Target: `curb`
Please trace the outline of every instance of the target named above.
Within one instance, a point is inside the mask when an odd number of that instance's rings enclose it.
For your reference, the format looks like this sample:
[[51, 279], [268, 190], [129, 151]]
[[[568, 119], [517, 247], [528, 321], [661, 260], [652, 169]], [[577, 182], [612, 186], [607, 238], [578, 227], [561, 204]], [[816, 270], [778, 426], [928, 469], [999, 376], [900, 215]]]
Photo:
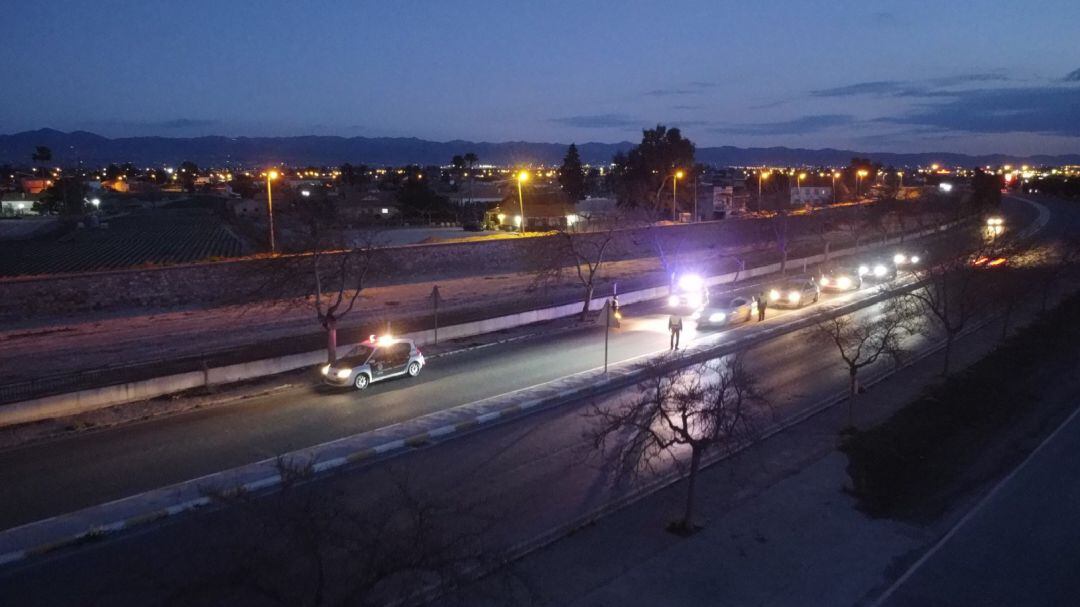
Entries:
[[[533, 398], [456, 422], [310, 464], [314, 473], [324, 473], [349, 465], [367, 462], [387, 453], [427, 446], [432, 440], [477, 429], [481, 426], [537, 410], [557, 407], [568, 402], [604, 394], [633, 385], [644, 377], [644, 371], [632, 368], [640, 358], [653, 357], [662, 361], [655, 373], [685, 367], [759, 345], [779, 335], [804, 329], [827, 317], [845, 315], [880, 302], [894, 293], [896, 289], [882, 292], [764, 329], [752, 335], [723, 344], [713, 343], [689, 348], [676, 355], [651, 353], [622, 361], [612, 366], [606, 378], [594, 368], [555, 381], [599, 375], [584, 386], [562, 390], [541, 398]], [[95, 540], [112, 533], [126, 530], [210, 505], [211, 498], [202, 496], [101, 525], [90, 526], [83, 531], [52, 541], [0, 554], [0, 566], [51, 553], [60, 549]], [[572, 523], [561, 526], [510, 551], [519, 556], [543, 546], [570, 531], [682, 479], [662, 477]], [[726, 458], [826, 410], [848, 397], [845, 390], [805, 409], [768, 428], [754, 441], [707, 459], [703, 464], [707, 466]], [[236, 485], [230, 490], [252, 492], [271, 489], [282, 482], [280, 474], [270, 475]], [[868, 380], [863, 385], [870, 386], [932, 354], [945, 345], [940, 343], [912, 360]], [[29, 526], [46, 525], [67, 515], [59, 515], [0, 532], [0, 536]], [[299, 452], [248, 464], [256, 467], [281, 458], [296, 458]], [[915, 287], [910, 279], [898, 289], [909, 290]], [[222, 471], [186, 483], [222, 475], [229, 471]], [[928, 234], [938, 233], [942, 227], [926, 230]], [[984, 323], [973, 327], [971, 332], [983, 327]]]

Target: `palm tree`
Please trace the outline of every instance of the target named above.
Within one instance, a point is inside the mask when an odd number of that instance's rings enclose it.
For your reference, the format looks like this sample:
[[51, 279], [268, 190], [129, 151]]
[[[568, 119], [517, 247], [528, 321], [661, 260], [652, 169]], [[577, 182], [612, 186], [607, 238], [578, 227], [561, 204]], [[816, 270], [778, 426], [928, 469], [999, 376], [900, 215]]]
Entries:
[[[37, 146], [32, 156], [32, 162], [43, 164], [52, 160], [52, 153], [50, 148], [46, 146]], [[45, 172], [47, 175], [47, 170]]]
[[474, 164], [479, 160], [476, 154], [472, 152], [468, 152], [462, 157], [467, 166], [469, 171], [469, 202], [471, 207], [473, 200], [473, 178], [474, 180], [473, 168]]

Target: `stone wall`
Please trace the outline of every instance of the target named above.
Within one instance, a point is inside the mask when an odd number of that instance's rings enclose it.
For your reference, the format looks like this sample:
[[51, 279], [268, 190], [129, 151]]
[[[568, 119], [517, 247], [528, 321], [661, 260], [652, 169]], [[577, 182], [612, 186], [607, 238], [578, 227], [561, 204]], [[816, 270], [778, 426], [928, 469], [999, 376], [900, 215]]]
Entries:
[[[0, 279], [0, 320], [35, 317], [43, 315], [142, 308], [147, 309], [203, 308], [239, 304], [265, 299], [302, 296], [311, 291], [311, 256], [284, 256], [273, 258], [259, 257], [161, 267], [47, 276]], [[379, 249], [369, 285], [389, 285], [476, 275], [486, 275], [528, 271], [536, 259], [530, 259], [529, 247], [537, 247], [533, 238], [403, 246]], [[707, 250], [717, 252], [770, 243], [774, 235], [768, 219], [750, 218], [692, 224], [626, 229], [618, 231], [608, 250], [608, 260], [623, 260], [656, 256], [658, 242], [668, 254]], [[819, 220], [815, 215], [790, 217], [792, 232], [811, 232]], [[340, 255], [325, 255], [321, 261], [325, 268], [339, 267]]]

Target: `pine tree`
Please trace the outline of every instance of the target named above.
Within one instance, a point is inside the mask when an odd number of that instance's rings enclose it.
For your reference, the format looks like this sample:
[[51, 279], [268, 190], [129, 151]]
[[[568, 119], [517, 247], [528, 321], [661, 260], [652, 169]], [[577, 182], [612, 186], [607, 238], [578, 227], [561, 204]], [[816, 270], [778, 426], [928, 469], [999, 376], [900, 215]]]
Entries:
[[585, 174], [579, 154], [575, 144], [571, 144], [569, 147], [559, 172], [558, 180], [567, 196], [573, 201], [578, 201], [584, 198], [586, 184], [585, 181]]

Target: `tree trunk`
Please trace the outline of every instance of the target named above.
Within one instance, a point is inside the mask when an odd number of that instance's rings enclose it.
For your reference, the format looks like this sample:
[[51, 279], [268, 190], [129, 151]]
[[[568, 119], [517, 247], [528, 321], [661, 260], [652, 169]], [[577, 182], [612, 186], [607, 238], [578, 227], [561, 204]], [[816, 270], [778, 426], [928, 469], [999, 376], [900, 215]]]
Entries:
[[857, 370], [853, 368], [849, 368], [849, 388], [848, 411], [848, 427], [854, 427], [854, 410], [858, 392]]
[[686, 502], [683, 519], [681, 523], [683, 530], [688, 531], [693, 530], [693, 523], [696, 481], [701, 459], [701, 448], [695, 446], [691, 446], [691, 463], [688, 478]]
[[1006, 305], [1002, 323], [1002, 330], [1000, 340], [1003, 341], [1007, 338], [1011, 322], [1011, 316], [1012, 318], [1014, 304], [1011, 302]]
[[830, 260], [831, 241], [826, 240], [824, 250], [824, 263], [828, 264]]
[[583, 306], [581, 314], [581, 320], [583, 321], [587, 320], [590, 308], [590, 306], [594, 290], [593, 283], [586, 284]]
[[327, 334], [327, 347], [328, 363], [333, 364], [336, 360], [337, 334], [337, 322], [336, 318], [330, 317], [326, 319], [324, 324]]
[[788, 256], [788, 252], [786, 246], [781, 251], [780, 273], [783, 277], [786, 271], [786, 265]]

